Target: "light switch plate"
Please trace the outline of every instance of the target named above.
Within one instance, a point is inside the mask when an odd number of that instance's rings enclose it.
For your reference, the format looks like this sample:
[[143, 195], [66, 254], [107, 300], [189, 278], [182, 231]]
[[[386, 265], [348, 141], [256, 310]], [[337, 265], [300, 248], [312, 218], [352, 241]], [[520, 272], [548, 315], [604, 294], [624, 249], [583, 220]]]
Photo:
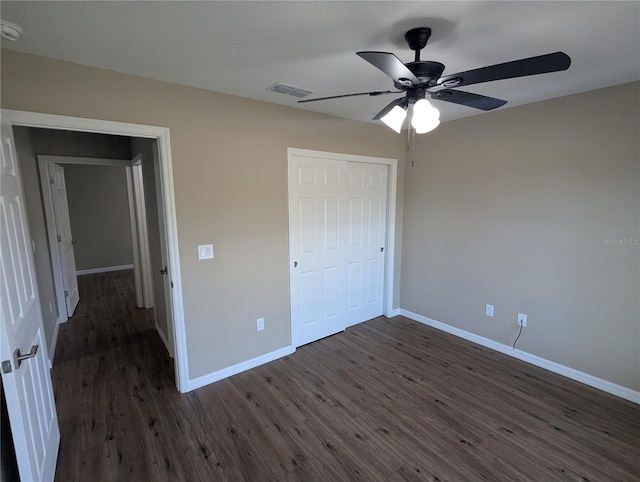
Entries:
[[209, 245], [199, 245], [198, 248], [198, 259], [200, 260], [209, 259], [213, 259], [214, 257], [213, 245], [211, 244], [207, 244]]
[[486, 304], [486, 311], [485, 313], [487, 317], [493, 317], [494, 315], [494, 306], [490, 304]]

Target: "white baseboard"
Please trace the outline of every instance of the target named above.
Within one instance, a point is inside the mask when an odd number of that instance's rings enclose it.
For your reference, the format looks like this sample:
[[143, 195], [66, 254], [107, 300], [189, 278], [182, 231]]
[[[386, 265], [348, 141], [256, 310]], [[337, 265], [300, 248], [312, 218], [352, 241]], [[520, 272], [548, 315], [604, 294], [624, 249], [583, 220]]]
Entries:
[[409, 311], [400, 308], [400, 315], [410, 319], [486, 347], [529, 363], [590, 386], [635, 403], [640, 404], [640, 392], [627, 388], [597, 377], [540, 357], [511, 347], [495, 341]]
[[111, 266], [106, 267], [96, 268], [81, 270], [76, 270], [76, 275], [80, 276], [81, 275], [101, 273], [115, 271], [126, 270], [133, 269], [133, 264], [129, 264], [125, 265]]
[[155, 328], [169, 354], [171, 354], [171, 350], [170, 349], [168, 340], [166, 337], [165, 333], [161, 330], [159, 326], [156, 321], [155, 326]]
[[387, 314], [384, 315], [388, 318], [391, 318], [397, 316], [401, 314], [401, 309], [399, 308], [398, 308], [390, 310]]
[[295, 350], [291, 345], [283, 348], [240, 363], [196, 378], [188, 380], [188, 386], [187, 391], [193, 390], [242, 372], [256, 367], [275, 360], [293, 353]]

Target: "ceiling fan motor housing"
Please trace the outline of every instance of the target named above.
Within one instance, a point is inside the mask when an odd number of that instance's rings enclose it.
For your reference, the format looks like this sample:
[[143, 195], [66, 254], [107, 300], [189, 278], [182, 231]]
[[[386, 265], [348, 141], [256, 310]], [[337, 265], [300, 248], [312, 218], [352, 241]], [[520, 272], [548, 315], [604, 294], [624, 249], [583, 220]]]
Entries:
[[439, 62], [431, 61], [417, 61], [417, 62], [406, 63], [407, 68], [419, 79], [421, 84], [425, 84], [431, 86], [435, 85], [437, 81], [441, 76], [445, 68], [445, 65]]

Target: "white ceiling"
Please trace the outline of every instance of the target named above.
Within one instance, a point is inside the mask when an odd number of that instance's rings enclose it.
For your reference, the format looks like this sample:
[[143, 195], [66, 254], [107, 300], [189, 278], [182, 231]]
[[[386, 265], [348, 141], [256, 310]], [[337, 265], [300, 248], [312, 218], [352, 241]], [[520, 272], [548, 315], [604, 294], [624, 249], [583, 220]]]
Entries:
[[[394, 89], [390, 78], [354, 54], [360, 50], [392, 51], [404, 62], [413, 61], [413, 53], [402, 38], [408, 29], [419, 26], [432, 27], [432, 36], [421, 58], [445, 63], [445, 74], [562, 50], [573, 59], [568, 71], [470, 86], [461, 89], [510, 101], [504, 108], [633, 81], [640, 80], [640, 2], [470, 1], [412, 2], [342, 1], [228, 2], [144, 1], [140, 2], [96, 1], [53, 2], [1, 1], [0, 17], [23, 27], [25, 35], [17, 42], [2, 41], [2, 47], [49, 57], [348, 118], [367, 122], [394, 97], [357, 97], [297, 105], [295, 98], [265, 90], [275, 81], [313, 90], [318, 97], [365, 91]], [[444, 121], [483, 113], [481, 111], [444, 102], [435, 102]]]

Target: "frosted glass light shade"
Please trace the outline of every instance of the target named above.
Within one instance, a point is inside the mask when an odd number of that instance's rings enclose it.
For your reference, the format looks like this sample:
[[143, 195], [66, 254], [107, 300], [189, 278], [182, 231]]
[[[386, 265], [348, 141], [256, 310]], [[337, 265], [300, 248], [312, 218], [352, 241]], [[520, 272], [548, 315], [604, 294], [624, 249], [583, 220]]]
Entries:
[[398, 133], [400, 133], [405, 117], [406, 119], [407, 114], [406, 110], [398, 105], [395, 105], [393, 109], [384, 116], [379, 119], [389, 127]]
[[431, 105], [429, 101], [425, 99], [421, 99], [414, 104], [413, 109], [413, 114], [411, 123], [417, 134], [422, 134], [430, 131], [436, 128], [439, 124], [439, 111]]

